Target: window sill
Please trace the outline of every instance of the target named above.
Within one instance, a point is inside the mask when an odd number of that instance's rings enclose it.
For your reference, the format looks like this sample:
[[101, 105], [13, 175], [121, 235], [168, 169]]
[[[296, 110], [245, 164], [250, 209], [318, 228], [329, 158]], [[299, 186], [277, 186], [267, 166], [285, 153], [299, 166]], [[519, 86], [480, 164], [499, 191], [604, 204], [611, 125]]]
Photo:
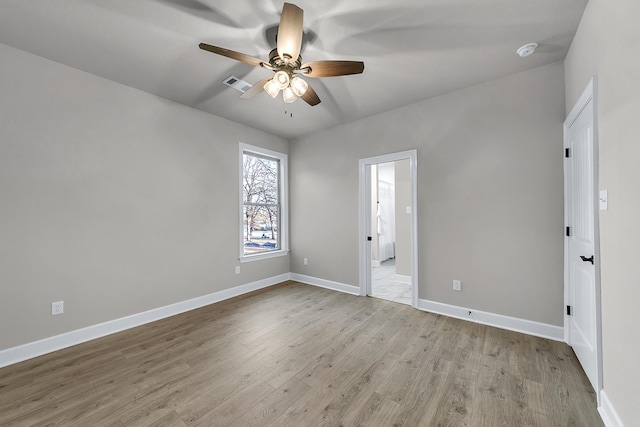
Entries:
[[285, 256], [289, 254], [289, 249], [284, 249], [282, 250], [277, 250], [258, 254], [250, 255], [244, 255], [239, 257], [240, 264], [241, 263], [251, 262]]

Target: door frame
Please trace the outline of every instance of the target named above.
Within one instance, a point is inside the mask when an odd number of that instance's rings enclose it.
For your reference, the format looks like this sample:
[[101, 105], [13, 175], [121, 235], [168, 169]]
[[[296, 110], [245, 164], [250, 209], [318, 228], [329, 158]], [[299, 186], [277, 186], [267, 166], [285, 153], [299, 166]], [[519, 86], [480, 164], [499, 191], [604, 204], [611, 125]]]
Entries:
[[411, 221], [411, 250], [412, 272], [411, 276], [412, 290], [412, 307], [417, 308], [418, 304], [418, 255], [417, 222], [417, 149], [359, 159], [359, 281], [360, 295], [365, 296], [371, 294], [371, 242], [366, 239], [370, 235], [372, 222], [371, 211], [371, 166], [382, 163], [394, 162], [400, 160], [409, 160], [410, 164]]
[[[596, 383], [595, 390], [599, 407], [601, 402], [601, 393], [603, 386], [601, 302], [600, 254], [599, 209], [599, 160], [598, 127], [597, 120], [598, 114], [597, 91], [597, 76], [593, 76], [589, 83], [563, 123], [563, 145], [564, 149], [568, 148], [568, 130], [590, 102], [592, 102], [593, 112], [592, 122], [593, 126], [593, 178], [594, 184], [593, 188], [594, 194], [594, 245], [595, 287], [595, 291], [596, 359]], [[564, 238], [564, 297], [565, 307], [570, 305], [569, 260], [569, 238]], [[567, 162], [564, 162], [564, 216], [565, 226], [569, 226], [569, 210], [571, 206], [571, 201], [569, 196], [570, 184]], [[564, 340], [569, 345], [571, 340], [569, 323], [570, 319], [567, 311], [563, 309], [564, 313]]]

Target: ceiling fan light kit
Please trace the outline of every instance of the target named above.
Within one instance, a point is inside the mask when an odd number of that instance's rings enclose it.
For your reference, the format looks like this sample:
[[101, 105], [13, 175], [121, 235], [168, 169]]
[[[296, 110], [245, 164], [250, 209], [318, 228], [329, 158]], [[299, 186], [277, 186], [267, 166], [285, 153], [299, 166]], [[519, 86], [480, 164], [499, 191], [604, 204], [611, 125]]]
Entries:
[[278, 71], [275, 76], [264, 84], [263, 88], [266, 93], [273, 98], [275, 99], [281, 89], [283, 92], [283, 99], [285, 103], [291, 103], [296, 101], [298, 97], [302, 97], [307, 91], [309, 87], [308, 83], [300, 77], [290, 77], [285, 71]]
[[259, 59], [242, 53], [204, 43], [198, 44], [201, 49], [243, 62], [250, 65], [269, 69], [276, 74], [270, 79], [264, 79], [240, 96], [245, 99], [250, 98], [264, 91], [274, 99], [282, 89], [284, 103], [296, 102], [298, 96], [313, 107], [321, 102], [314, 90], [306, 81], [295, 75], [300, 74], [312, 78], [340, 76], [363, 73], [364, 63], [360, 61], [350, 61], [334, 60], [314, 61], [303, 64], [300, 54], [303, 32], [303, 9], [289, 3], [284, 3], [280, 22], [278, 30], [277, 45], [270, 53], [268, 62]]

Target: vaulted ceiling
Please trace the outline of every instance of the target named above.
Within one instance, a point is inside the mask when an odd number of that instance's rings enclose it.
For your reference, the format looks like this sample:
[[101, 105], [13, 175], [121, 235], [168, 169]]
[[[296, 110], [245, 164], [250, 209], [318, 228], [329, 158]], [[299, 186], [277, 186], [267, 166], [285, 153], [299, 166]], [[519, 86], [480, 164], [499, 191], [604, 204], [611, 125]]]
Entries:
[[[292, 104], [284, 104], [281, 97], [274, 99], [263, 93], [249, 100], [240, 99], [241, 93], [223, 84], [223, 80], [232, 75], [252, 84], [274, 73], [201, 50], [197, 47], [200, 41], [266, 59], [274, 46], [283, 0], [1, 0], [0, 5], [0, 42], [72, 67], [274, 134], [290, 139], [476, 84], [564, 59], [588, 0], [288, 0], [304, 9], [303, 61], [333, 59], [362, 60], [365, 64], [364, 74], [308, 80], [323, 102], [313, 108], [300, 100]], [[534, 55], [520, 59], [515, 50], [530, 41], [540, 44]]]

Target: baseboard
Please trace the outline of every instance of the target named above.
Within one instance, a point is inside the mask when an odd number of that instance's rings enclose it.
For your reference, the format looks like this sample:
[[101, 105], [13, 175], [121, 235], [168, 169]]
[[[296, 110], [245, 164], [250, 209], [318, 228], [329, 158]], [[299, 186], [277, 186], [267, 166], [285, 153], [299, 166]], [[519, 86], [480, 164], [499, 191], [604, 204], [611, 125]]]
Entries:
[[286, 281], [290, 279], [290, 273], [261, 280], [166, 306], [91, 326], [0, 351], [0, 368], [88, 341], [175, 315], [241, 295]]
[[[129, 316], [80, 329], [0, 351], [0, 368], [68, 347], [168, 317], [241, 295], [289, 280], [293, 280], [303, 283], [354, 295], [360, 295], [360, 287], [295, 273], [287, 273], [281, 275], [254, 282]], [[560, 341], [564, 341], [564, 329], [561, 327], [445, 304], [421, 299], [418, 303], [418, 309], [470, 321]], [[600, 409], [603, 419], [606, 414], [613, 422], [606, 427], [623, 425], [615, 422], [619, 419], [603, 392], [603, 402]]]
[[395, 274], [394, 276], [394, 280], [401, 283], [408, 284], [412, 284], [412, 277], [410, 276]]
[[560, 326], [556, 326], [492, 313], [456, 306], [420, 299], [418, 301], [418, 309], [434, 313], [504, 329], [559, 341], [564, 341], [564, 328]]
[[333, 290], [353, 295], [360, 295], [360, 287], [351, 285], [341, 283], [318, 278], [299, 274], [295, 273], [291, 273], [290, 280], [292, 280], [311, 285]]
[[600, 396], [600, 406], [598, 407], [598, 411], [606, 427], [624, 427], [622, 422], [614, 408], [605, 391], [601, 389]]

